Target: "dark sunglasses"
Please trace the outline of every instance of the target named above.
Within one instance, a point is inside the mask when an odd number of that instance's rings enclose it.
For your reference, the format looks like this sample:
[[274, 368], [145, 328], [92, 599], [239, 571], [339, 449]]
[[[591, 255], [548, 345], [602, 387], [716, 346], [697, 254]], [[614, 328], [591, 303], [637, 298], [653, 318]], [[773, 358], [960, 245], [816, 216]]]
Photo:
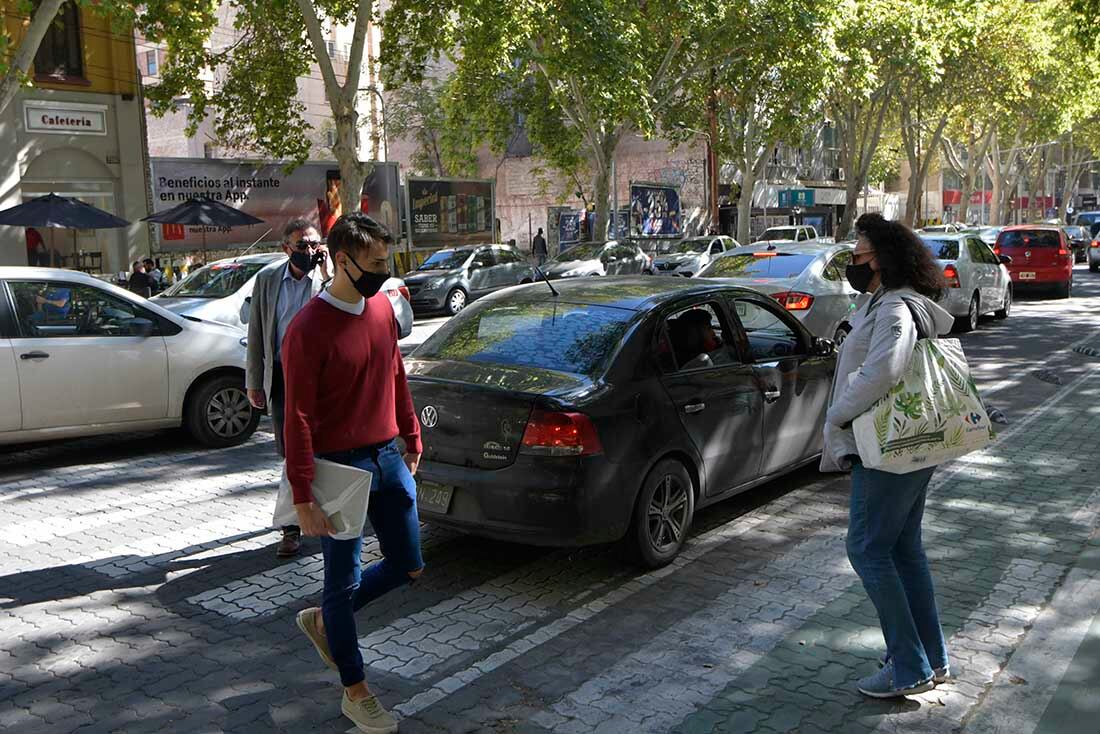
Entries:
[[316, 248], [323, 244], [323, 240], [318, 239], [314, 240], [301, 239], [294, 244], [294, 247], [299, 251], [304, 251], [308, 248]]

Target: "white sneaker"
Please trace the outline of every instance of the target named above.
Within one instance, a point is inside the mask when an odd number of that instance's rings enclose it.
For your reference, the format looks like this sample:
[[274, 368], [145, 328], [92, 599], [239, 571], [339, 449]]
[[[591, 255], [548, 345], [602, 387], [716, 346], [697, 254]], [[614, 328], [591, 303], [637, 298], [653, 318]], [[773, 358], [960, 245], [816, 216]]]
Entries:
[[[949, 665], [941, 668], [933, 668], [933, 682], [936, 684], [942, 684], [953, 679]], [[880, 668], [884, 667], [890, 661], [890, 657], [889, 653], [884, 653], [880, 658], [878, 662]]]
[[396, 734], [398, 730], [397, 722], [394, 718], [381, 704], [373, 694], [369, 694], [365, 697], [354, 701], [349, 698], [345, 688], [342, 699], [341, 707], [342, 713], [346, 716], [363, 732], [367, 734]]

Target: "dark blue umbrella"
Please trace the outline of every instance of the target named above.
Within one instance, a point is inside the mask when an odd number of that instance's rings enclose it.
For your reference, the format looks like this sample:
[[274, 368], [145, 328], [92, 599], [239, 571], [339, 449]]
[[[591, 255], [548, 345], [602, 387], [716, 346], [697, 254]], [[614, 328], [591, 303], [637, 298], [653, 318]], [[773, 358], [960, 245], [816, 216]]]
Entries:
[[262, 220], [228, 205], [203, 197], [196, 197], [188, 200], [174, 207], [146, 217], [141, 220], [164, 224], [195, 225], [203, 226], [202, 235], [203, 260], [206, 260], [206, 233], [205, 226], [226, 227], [242, 226], [264, 223]]
[[130, 222], [74, 198], [64, 197], [52, 193], [0, 211], [0, 225], [28, 227], [63, 228], [73, 230], [73, 259], [78, 268], [76, 229], [109, 229], [129, 226]]

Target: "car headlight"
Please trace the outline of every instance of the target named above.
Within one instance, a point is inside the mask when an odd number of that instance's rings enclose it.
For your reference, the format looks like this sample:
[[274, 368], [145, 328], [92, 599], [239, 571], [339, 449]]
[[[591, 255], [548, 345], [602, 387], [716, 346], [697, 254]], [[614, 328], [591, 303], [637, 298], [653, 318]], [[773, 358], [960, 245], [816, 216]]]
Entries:
[[426, 282], [424, 286], [424, 290], [434, 290], [440, 287], [443, 283], [443, 279], [433, 279]]

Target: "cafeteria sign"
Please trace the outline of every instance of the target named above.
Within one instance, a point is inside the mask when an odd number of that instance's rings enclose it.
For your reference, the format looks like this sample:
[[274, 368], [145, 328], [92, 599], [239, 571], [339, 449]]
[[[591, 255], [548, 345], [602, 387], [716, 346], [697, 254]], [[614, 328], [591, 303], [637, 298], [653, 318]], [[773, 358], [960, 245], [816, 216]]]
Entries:
[[815, 203], [815, 192], [811, 189], [786, 189], [778, 191], [779, 203], [779, 207], [812, 207]]
[[24, 105], [24, 121], [26, 132], [33, 133], [106, 136], [107, 132], [107, 106], [94, 104], [63, 103], [41, 100], [25, 100]]

